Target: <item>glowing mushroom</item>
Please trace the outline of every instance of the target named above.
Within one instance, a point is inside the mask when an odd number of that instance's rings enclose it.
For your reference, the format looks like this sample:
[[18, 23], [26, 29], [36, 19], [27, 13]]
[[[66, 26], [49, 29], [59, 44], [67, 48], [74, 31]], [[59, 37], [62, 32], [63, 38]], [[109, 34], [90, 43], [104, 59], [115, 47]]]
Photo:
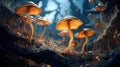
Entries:
[[69, 37], [69, 33], [68, 30], [64, 30], [62, 31], [57, 35], [64, 37], [63, 41], [63, 43], [68, 35]]
[[86, 38], [86, 40], [82, 47], [82, 52], [84, 58], [85, 52], [85, 45], [86, 47], [89, 40], [88, 37], [91, 36], [93, 36], [95, 32], [95, 31], [89, 28], [85, 28], [79, 32], [75, 34], [75, 37], [80, 38]]
[[[34, 15], [38, 16], [41, 12], [41, 9], [34, 3], [30, 1], [31, 2], [28, 2], [22, 5], [17, 7], [16, 10], [16, 14], [20, 15], [21, 16], [25, 16], [29, 19], [30, 19], [32, 18], [30, 16]], [[29, 40], [31, 43], [31, 40], [33, 36], [34, 32], [34, 28], [32, 24], [33, 21], [29, 22], [26, 22], [30, 25], [31, 31], [31, 35]]]
[[44, 27], [44, 29], [41, 35], [42, 38], [46, 30], [46, 25], [52, 24], [48, 21], [46, 20], [38, 20], [37, 23], [39, 25], [43, 25]]
[[68, 16], [62, 19], [62, 20], [57, 23], [56, 28], [58, 30], [68, 30], [70, 37], [69, 44], [67, 48], [66, 49], [67, 52], [70, 52], [72, 45], [73, 44], [71, 44], [74, 38], [73, 39], [73, 34], [71, 30], [75, 30], [79, 28], [79, 26], [80, 26], [84, 23], [82, 21], [75, 17], [71, 16]]

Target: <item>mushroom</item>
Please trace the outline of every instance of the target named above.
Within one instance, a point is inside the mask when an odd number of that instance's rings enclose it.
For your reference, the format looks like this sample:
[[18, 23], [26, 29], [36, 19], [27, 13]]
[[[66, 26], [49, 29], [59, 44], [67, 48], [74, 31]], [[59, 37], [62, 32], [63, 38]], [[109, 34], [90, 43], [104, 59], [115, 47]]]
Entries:
[[98, 3], [98, 6], [97, 4], [94, 10], [95, 11], [102, 11], [106, 10], [106, 6], [102, 3]]
[[96, 2], [96, 0], [89, 0], [89, 2]]
[[84, 58], [85, 52], [85, 45], [86, 47], [89, 40], [88, 37], [93, 36], [95, 32], [95, 31], [89, 28], [84, 28], [84, 29], [77, 33], [75, 35], [76, 38], [86, 38], [86, 40], [82, 47], [82, 52]]
[[[31, 2], [28, 2], [22, 5], [17, 7], [15, 12], [17, 12], [15, 13], [21, 16], [25, 16], [29, 19], [31, 19], [30, 15], [31, 16], [34, 15], [39, 16], [37, 15], [41, 14], [41, 9], [34, 3], [30, 1]], [[32, 38], [34, 33], [34, 29], [33, 24], [32, 26], [33, 21], [29, 22], [25, 22], [29, 24], [31, 29], [31, 33], [29, 41], [31, 44], [31, 40]]]
[[58, 30], [68, 30], [70, 37], [69, 44], [67, 48], [65, 50], [68, 52], [70, 52], [72, 45], [73, 44], [71, 44], [74, 38], [73, 39], [73, 34], [71, 30], [75, 30], [79, 28], [79, 26], [80, 26], [84, 23], [82, 21], [75, 17], [72, 16], [68, 16], [64, 18], [57, 23], [56, 28]]
[[65, 41], [67, 36], [69, 36], [69, 34], [68, 30], [65, 30], [61, 31], [58, 35], [63, 37], [63, 39], [64, 37], [63, 42]]
[[100, 12], [100, 21], [102, 25], [103, 31], [101, 32], [104, 32], [104, 27], [106, 26], [103, 25], [104, 23], [103, 24], [102, 13], [105, 9], [106, 11], [106, 6], [102, 3], [98, 3], [98, 6], [97, 4], [94, 10], [96, 12]]
[[32, 1], [28, 1], [28, 2], [22, 5], [17, 7], [16, 9], [16, 13], [19, 15], [25, 16], [28, 15], [26, 16], [34, 15], [38, 16], [42, 11], [41, 10], [39, 7], [40, 6], [38, 6], [34, 3]]
[[43, 25], [44, 27], [44, 29], [41, 35], [42, 38], [46, 30], [46, 25], [52, 24], [48, 21], [46, 20], [38, 20], [37, 23], [39, 25]]

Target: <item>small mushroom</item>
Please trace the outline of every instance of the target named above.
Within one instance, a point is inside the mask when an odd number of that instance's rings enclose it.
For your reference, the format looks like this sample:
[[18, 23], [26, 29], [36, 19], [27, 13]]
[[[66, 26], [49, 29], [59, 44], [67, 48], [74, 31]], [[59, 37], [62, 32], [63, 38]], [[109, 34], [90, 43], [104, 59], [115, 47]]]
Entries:
[[106, 10], [106, 6], [102, 3], [98, 3], [94, 9], [94, 11], [102, 11]]
[[69, 36], [69, 34], [68, 30], [64, 30], [62, 31], [57, 35], [64, 37], [63, 42], [65, 41], [67, 36]]
[[41, 35], [41, 39], [42, 38], [46, 30], [46, 25], [52, 24], [48, 21], [46, 20], [38, 20], [37, 23], [39, 25], [43, 25], [44, 27], [44, 29]]
[[67, 52], [70, 52], [72, 45], [73, 44], [71, 44], [74, 38], [73, 39], [73, 34], [71, 30], [75, 30], [79, 28], [79, 26], [80, 26], [84, 23], [82, 21], [75, 17], [71, 16], [68, 16], [64, 18], [57, 23], [56, 28], [58, 30], [68, 30], [70, 37], [69, 44], [67, 48], [66, 49]]
[[85, 52], [85, 45], [86, 47], [89, 40], [88, 37], [93, 36], [95, 32], [95, 31], [89, 28], [84, 28], [84, 29], [77, 33], [75, 35], [76, 38], [86, 38], [86, 40], [82, 47], [82, 52], [84, 58]]
[[89, 2], [96, 2], [96, 0], [89, 0]]
[[103, 21], [102, 14], [102, 12], [106, 10], [106, 6], [102, 3], [98, 3], [98, 6], [97, 4], [94, 10], [96, 12], [100, 12], [100, 23], [102, 27], [103, 30], [101, 31], [104, 32], [104, 28], [105, 28]]
[[[34, 3], [30, 1], [31, 2], [28, 2], [24, 4], [17, 7], [15, 11], [16, 13], [17, 14], [21, 16], [26, 16], [26, 18], [31, 19], [32, 19], [31, 16], [34, 15], [39, 16], [37, 15], [41, 14], [41, 9]], [[29, 41], [31, 44], [31, 40], [32, 38], [34, 33], [34, 29], [33, 24], [32, 26], [33, 21], [29, 22], [25, 22], [29, 24], [31, 29], [31, 33]]]

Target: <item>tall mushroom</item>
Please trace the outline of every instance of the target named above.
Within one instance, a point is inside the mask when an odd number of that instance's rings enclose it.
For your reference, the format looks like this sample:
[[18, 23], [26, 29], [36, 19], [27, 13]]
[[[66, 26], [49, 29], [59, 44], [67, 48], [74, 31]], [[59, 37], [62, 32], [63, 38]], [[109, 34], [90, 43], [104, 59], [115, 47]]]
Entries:
[[38, 20], [36, 23], [39, 25], [43, 25], [44, 27], [44, 29], [41, 35], [41, 39], [42, 38], [46, 30], [46, 25], [52, 24], [48, 21], [46, 20]]
[[[30, 16], [34, 15], [39, 16], [37, 15], [41, 14], [41, 9], [34, 3], [30, 1], [31, 2], [28, 2], [24, 4], [17, 7], [15, 11], [16, 13], [17, 14], [21, 16], [25, 16], [30, 19], [31, 19]], [[31, 33], [29, 41], [30, 43], [33, 36], [34, 32], [34, 28], [32, 24], [33, 20], [32, 22], [27, 22], [29, 25], [31, 29]]]
[[100, 21], [102, 25], [103, 31], [101, 32], [104, 32], [104, 27], [106, 26], [103, 25], [104, 23], [103, 24], [102, 13], [105, 9], [106, 11], [106, 6], [102, 3], [98, 3], [98, 6], [97, 4], [94, 10], [96, 12], [100, 12]]
[[89, 28], [85, 28], [79, 32], [75, 34], [75, 37], [80, 38], [85, 38], [86, 40], [82, 47], [82, 52], [84, 58], [85, 52], [85, 46], [87, 46], [87, 44], [89, 41], [88, 37], [91, 36], [93, 36], [95, 32], [95, 31]]
[[61, 31], [58, 35], [63, 37], [63, 43], [65, 41], [67, 36], [69, 36], [69, 34], [68, 30], [65, 30]]
[[80, 26], [84, 23], [82, 21], [75, 17], [71, 16], [68, 16], [62, 19], [62, 20], [57, 23], [56, 28], [58, 30], [68, 30], [70, 37], [69, 44], [67, 48], [66, 49], [67, 52], [70, 52], [72, 46], [72, 42], [74, 38], [73, 39], [73, 34], [71, 30], [75, 30], [79, 28], [79, 26]]

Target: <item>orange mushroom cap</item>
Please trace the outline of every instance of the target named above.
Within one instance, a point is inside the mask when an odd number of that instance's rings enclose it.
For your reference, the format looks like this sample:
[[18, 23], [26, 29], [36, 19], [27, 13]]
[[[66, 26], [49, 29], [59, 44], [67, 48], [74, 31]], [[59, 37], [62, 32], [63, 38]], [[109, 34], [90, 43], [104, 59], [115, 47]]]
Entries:
[[47, 20], [38, 20], [36, 23], [39, 25], [45, 25], [43, 24], [47, 25], [52, 24]]
[[83, 38], [87, 37], [84, 33], [84, 31], [83, 30], [75, 34], [75, 38]]
[[83, 30], [85, 31], [85, 35], [89, 36], [93, 36], [95, 32], [95, 31], [89, 28], [84, 28]]
[[61, 31], [58, 35], [63, 36], [69, 36], [69, 32], [66, 30]]
[[16, 9], [16, 13], [19, 15], [39, 15], [42, 11], [41, 10], [35, 3], [31, 2], [28, 2], [23, 5], [17, 7]]
[[77, 33], [75, 35], [76, 38], [84, 38], [89, 36], [93, 36], [95, 32], [95, 31], [89, 28], [84, 28], [84, 29]]
[[70, 24], [70, 29], [71, 29], [75, 30], [79, 28], [79, 26], [80, 26], [84, 23], [82, 21], [75, 17], [71, 16], [68, 16], [66, 17], [57, 23], [56, 28], [58, 30], [68, 30], [68, 20]]

